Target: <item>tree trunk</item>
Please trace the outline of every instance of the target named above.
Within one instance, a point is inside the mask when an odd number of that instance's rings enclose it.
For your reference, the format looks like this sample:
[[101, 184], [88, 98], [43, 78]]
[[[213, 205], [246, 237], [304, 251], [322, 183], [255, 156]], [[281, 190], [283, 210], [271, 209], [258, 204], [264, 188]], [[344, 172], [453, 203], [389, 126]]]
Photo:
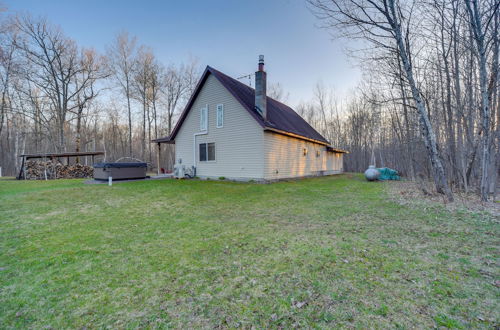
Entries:
[[454, 84], [457, 119], [457, 137], [455, 163], [461, 180], [461, 184], [466, 191], [468, 189], [465, 171], [464, 142], [463, 129], [464, 110], [462, 102], [462, 98], [460, 80], [460, 75], [459, 52], [458, 48], [459, 44], [459, 35], [457, 26], [458, 8], [458, 2], [452, 2], [453, 10], [452, 36], [453, 48], [453, 68]]
[[132, 157], [133, 153], [132, 152], [132, 116], [131, 112], [130, 95], [130, 89], [128, 77], [127, 75], [126, 82], [126, 96], [127, 100], [128, 120], [128, 137], [129, 157]]
[[[76, 135], [75, 148], [76, 152], [80, 152], [81, 150], [81, 129], [82, 113], [83, 109], [79, 107], [77, 115]], [[78, 155], [76, 158], [76, 163], [80, 163], [80, 159]]]
[[404, 69], [416, 104], [420, 119], [421, 126], [425, 144], [429, 154], [433, 171], [435, 184], [438, 192], [445, 194], [449, 202], [453, 202], [453, 195], [447, 180], [446, 172], [441, 161], [435, 135], [423, 100], [415, 80], [413, 76], [413, 72], [409, 57], [403, 38], [400, 24], [397, 17], [394, 0], [389, 0], [390, 11], [393, 19], [392, 26]]
[[476, 44], [479, 63], [479, 79], [481, 95], [481, 118], [482, 140], [481, 178], [480, 183], [480, 193], [482, 201], [488, 201], [489, 197], [489, 186], [488, 179], [490, 159], [490, 119], [489, 96], [487, 78], [487, 68], [486, 49], [484, 43], [485, 36], [483, 30], [480, 13], [477, 0], [465, 0], [470, 20], [470, 26], [473, 32]]

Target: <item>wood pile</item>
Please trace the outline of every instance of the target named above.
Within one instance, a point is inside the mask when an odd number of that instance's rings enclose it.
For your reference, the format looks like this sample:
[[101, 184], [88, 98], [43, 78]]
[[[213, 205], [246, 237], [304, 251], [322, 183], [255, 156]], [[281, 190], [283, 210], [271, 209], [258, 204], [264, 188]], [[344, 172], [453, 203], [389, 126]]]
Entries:
[[82, 178], [89, 178], [93, 176], [93, 167], [80, 164], [68, 165], [64, 165], [58, 162], [48, 161], [27, 161], [26, 165], [26, 179], [29, 180], [61, 179]]

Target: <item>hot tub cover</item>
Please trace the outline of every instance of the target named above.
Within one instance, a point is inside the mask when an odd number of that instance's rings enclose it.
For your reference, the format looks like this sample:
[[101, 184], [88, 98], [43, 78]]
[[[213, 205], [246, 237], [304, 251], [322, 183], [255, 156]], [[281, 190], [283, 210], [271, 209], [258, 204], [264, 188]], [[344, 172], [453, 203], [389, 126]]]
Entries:
[[147, 167], [147, 163], [141, 162], [129, 162], [125, 163], [97, 163], [92, 166], [95, 168], [145, 168]]

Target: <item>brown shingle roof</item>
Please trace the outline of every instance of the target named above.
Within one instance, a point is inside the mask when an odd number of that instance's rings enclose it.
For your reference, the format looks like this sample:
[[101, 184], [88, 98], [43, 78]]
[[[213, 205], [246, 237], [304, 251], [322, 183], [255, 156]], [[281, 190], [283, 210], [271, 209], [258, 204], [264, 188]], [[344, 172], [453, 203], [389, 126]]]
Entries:
[[327, 145], [328, 141], [291, 108], [280, 102], [267, 96], [267, 120], [264, 120], [260, 114], [255, 108], [255, 90], [252, 88], [240, 82], [209, 66], [207, 66], [192, 96], [170, 136], [155, 140], [152, 142], [165, 143], [174, 141], [176, 135], [187, 115], [202, 86], [210, 73], [215, 76], [221, 83], [240, 103], [264, 129], [271, 130], [280, 133], [289, 134], [296, 137], [315, 141]]

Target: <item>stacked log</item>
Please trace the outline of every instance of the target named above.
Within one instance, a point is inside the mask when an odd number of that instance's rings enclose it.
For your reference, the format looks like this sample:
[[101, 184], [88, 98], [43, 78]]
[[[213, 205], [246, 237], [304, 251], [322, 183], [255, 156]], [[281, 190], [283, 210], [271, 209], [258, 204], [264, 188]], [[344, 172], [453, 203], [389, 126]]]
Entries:
[[48, 161], [31, 161], [26, 162], [26, 179], [29, 180], [61, 179], [84, 178], [89, 178], [93, 176], [93, 167], [80, 164], [68, 165], [64, 165], [58, 162]]

